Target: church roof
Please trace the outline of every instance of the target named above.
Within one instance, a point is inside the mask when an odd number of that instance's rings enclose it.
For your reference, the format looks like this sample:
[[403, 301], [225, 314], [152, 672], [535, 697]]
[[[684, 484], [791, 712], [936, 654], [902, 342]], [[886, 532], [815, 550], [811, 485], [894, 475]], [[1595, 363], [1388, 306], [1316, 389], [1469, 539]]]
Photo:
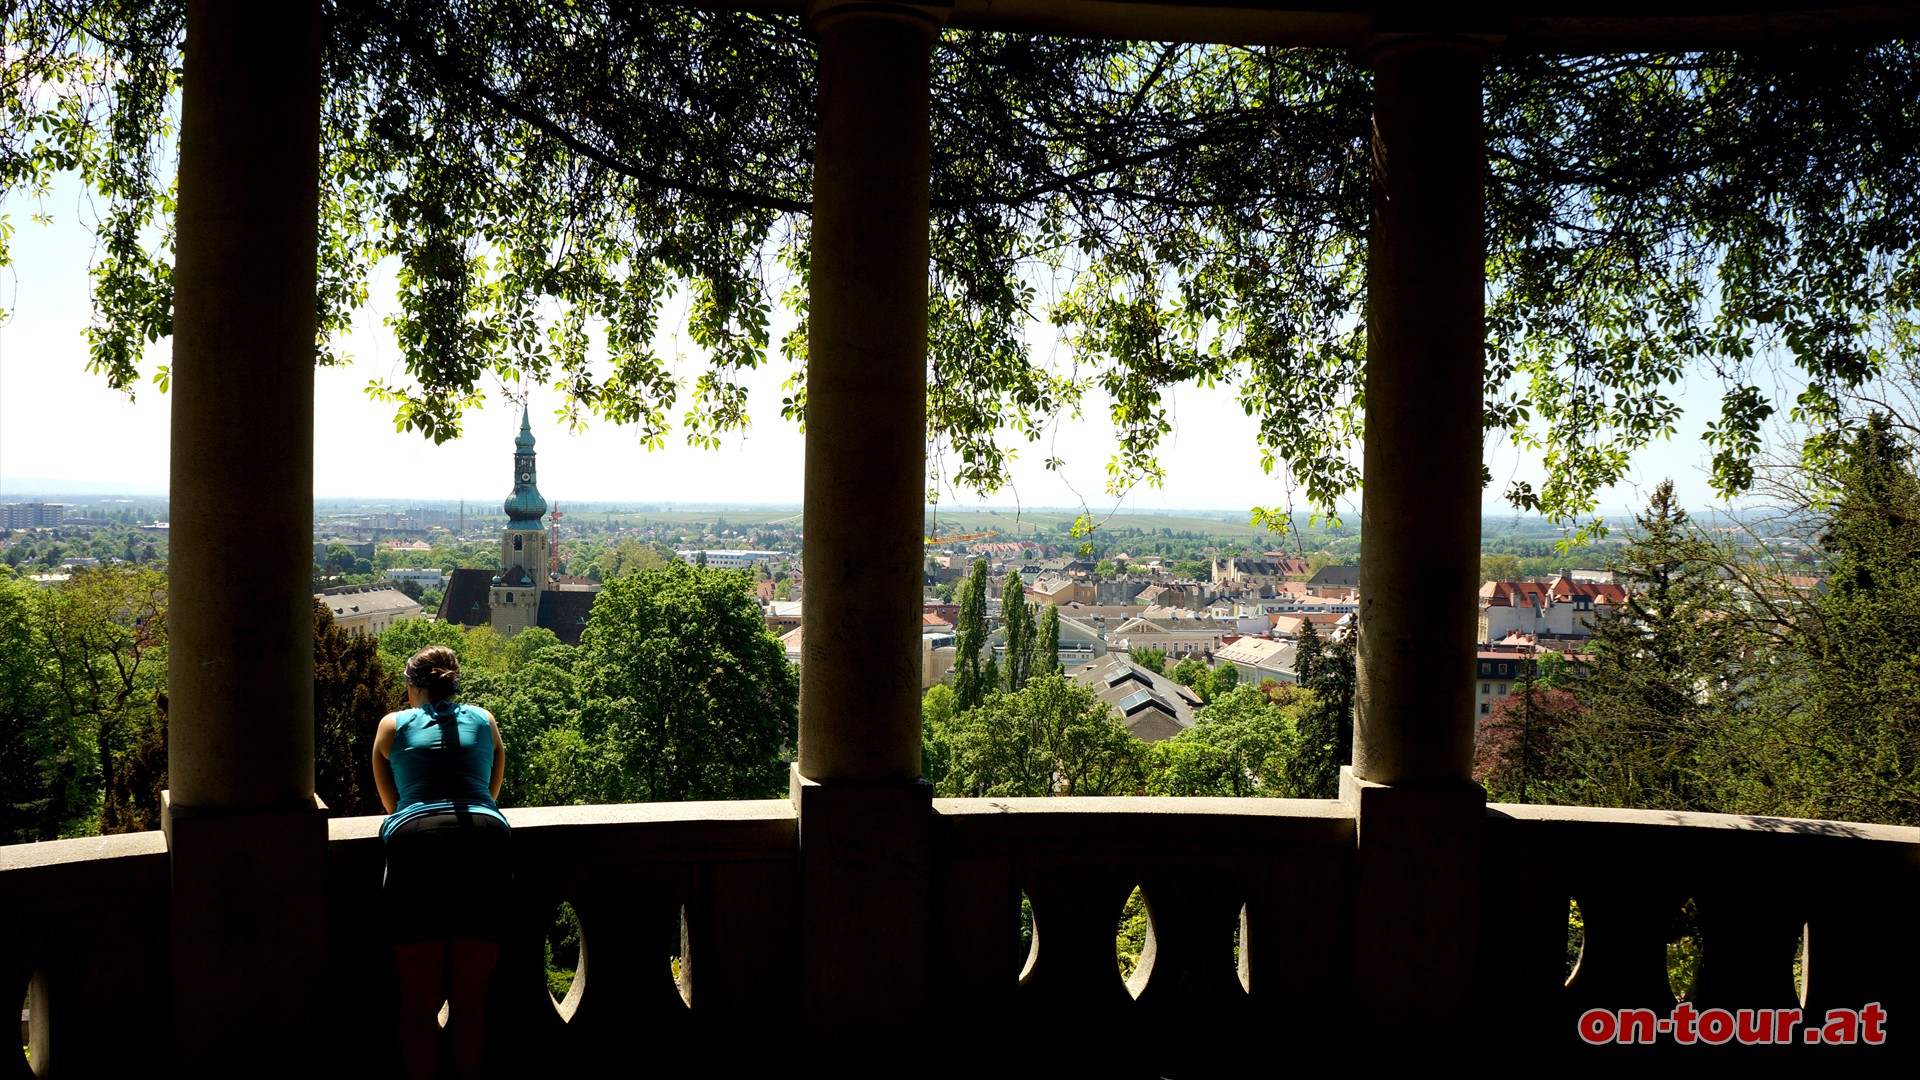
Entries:
[[490, 591], [494, 573], [486, 568], [458, 568], [453, 571], [444, 592], [438, 621], [468, 626], [491, 625]]
[[538, 626], [550, 630], [565, 644], [574, 645], [578, 644], [599, 593], [583, 591], [548, 591], [541, 591], [536, 621]]

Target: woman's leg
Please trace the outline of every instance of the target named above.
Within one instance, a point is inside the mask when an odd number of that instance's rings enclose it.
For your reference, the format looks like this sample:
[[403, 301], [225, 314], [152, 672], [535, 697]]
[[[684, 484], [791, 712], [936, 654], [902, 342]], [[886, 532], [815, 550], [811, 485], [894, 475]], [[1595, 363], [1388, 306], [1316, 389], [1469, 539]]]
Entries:
[[393, 950], [400, 992], [399, 1045], [404, 1072], [408, 1080], [435, 1080], [439, 1054], [438, 1042], [440, 1034], [438, 1015], [442, 1003], [447, 946], [443, 940], [395, 945]]
[[490, 977], [500, 952], [499, 944], [457, 937], [452, 943], [448, 1025], [449, 1051], [455, 1074], [461, 1080], [474, 1080], [480, 1075], [485, 1041], [485, 1007]]

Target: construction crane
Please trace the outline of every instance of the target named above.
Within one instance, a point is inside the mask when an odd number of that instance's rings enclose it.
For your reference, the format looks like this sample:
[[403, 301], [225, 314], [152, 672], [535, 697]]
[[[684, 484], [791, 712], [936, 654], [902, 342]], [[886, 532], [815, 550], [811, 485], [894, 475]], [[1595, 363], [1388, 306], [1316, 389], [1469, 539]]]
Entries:
[[937, 537], [930, 536], [924, 539], [923, 543], [930, 546], [940, 544], [966, 542], [990, 538], [1001, 535], [999, 530], [989, 530], [982, 532], [950, 535]]
[[998, 530], [990, 530], [976, 533], [952, 534], [945, 536], [937, 536], [939, 527], [936, 507], [930, 521], [928, 534], [923, 543], [928, 546], [948, 543], [965, 542], [1001, 535]]

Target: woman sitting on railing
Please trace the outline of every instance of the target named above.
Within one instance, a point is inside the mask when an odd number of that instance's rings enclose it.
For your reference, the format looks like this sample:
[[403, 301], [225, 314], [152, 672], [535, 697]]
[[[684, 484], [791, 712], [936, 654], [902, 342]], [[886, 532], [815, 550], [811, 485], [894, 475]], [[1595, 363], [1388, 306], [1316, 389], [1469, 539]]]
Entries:
[[373, 761], [376, 784], [388, 814], [381, 831], [385, 846], [384, 921], [391, 935], [400, 991], [400, 1047], [406, 1074], [412, 1080], [432, 1080], [440, 1059], [438, 1015], [443, 999], [448, 1008], [447, 1053], [457, 1077], [478, 1077], [484, 1041], [484, 1010], [488, 982], [499, 953], [511, 887], [510, 830], [496, 803], [504, 776], [504, 744], [489, 712], [451, 700], [457, 690], [458, 662], [450, 648], [432, 645], [411, 656], [404, 669], [408, 710], [384, 716], [376, 732]]

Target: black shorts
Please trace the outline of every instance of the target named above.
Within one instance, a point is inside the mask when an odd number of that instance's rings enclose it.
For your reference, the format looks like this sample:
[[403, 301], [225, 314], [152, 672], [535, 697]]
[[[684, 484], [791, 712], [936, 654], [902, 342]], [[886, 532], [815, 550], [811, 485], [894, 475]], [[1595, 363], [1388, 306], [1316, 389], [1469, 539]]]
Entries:
[[501, 944], [511, 906], [512, 874], [509, 826], [492, 815], [454, 811], [426, 814], [404, 823], [390, 833], [385, 842], [386, 867], [382, 890], [385, 928], [393, 945], [463, 938]]

